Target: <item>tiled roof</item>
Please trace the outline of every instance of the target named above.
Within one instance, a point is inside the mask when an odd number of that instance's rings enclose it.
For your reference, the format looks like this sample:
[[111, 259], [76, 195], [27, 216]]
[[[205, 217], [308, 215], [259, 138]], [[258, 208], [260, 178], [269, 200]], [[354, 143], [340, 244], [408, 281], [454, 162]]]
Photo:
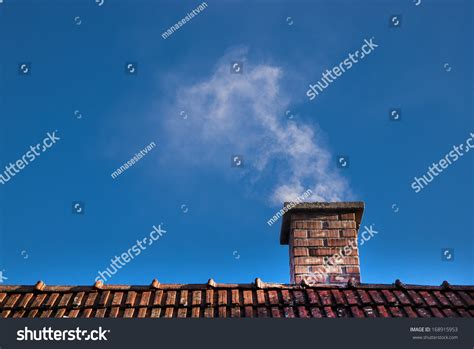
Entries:
[[350, 283], [344, 286], [326, 285], [292, 285], [263, 283], [259, 278], [253, 284], [217, 284], [212, 279], [206, 284], [161, 284], [156, 280], [149, 286], [133, 286], [105, 285], [98, 281], [94, 286], [46, 286], [42, 281], [33, 286], [0, 286], [0, 317], [9, 318], [33, 317], [38, 318], [67, 317], [71, 318], [82, 317], [88, 318], [115, 317], [164, 318], [207, 317], [211, 318], [238, 317], [303, 318], [345, 317], [474, 317], [474, 286], [453, 286], [445, 282], [440, 286], [427, 286], [405, 285], [398, 281], [393, 285], [357, 284]]

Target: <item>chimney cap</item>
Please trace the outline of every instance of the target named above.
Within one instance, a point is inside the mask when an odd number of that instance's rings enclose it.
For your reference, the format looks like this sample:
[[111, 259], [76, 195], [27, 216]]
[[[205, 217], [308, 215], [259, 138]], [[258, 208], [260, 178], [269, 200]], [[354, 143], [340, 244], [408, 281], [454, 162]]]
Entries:
[[364, 202], [305, 202], [296, 204], [289, 202], [285, 202], [283, 208], [288, 207], [288, 211], [283, 214], [280, 236], [280, 244], [285, 245], [289, 243], [290, 223], [292, 217], [288, 213], [300, 212], [329, 213], [346, 213], [354, 212], [358, 230], [361, 220], [365, 205]]

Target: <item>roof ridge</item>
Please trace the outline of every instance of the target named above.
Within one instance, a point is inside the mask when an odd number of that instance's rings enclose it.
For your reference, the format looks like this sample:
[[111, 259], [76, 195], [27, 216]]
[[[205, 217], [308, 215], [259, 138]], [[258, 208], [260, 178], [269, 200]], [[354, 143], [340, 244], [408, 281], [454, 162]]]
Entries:
[[207, 283], [193, 284], [182, 284], [176, 283], [162, 284], [155, 278], [150, 285], [123, 285], [105, 284], [99, 280], [93, 286], [81, 285], [54, 285], [48, 286], [43, 281], [39, 281], [34, 285], [0, 285], [0, 292], [42, 292], [91, 291], [107, 290], [119, 291], [161, 289], [203, 289], [210, 288], [233, 289], [237, 288], [244, 289], [304, 289], [308, 288], [315, 289], [381, 289], [424, 290], [459, 291], [468, 290], [474, 290], [474, 285], [452, 285], [445, 281], [440, 286], [430, 285], [426, 285], [404, 284], [398, 279], [392, 284], [346, 283], [348, 284], [304, 284], [300, 285], [296, 284], [270, 283], [264, 282], [258, 277], [253, 283], [217, 283], [211, 278]]

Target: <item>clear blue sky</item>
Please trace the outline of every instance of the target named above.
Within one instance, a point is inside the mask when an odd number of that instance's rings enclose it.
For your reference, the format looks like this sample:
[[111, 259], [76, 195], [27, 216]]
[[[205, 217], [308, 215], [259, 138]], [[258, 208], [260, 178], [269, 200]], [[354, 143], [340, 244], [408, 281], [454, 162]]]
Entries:
[[[27, 1], [5, 0], [0, 5], [0, 108], [0, 168], [18, 159], [49, 132], [56, 130], [61, 140], [4, 185], [0, 185], [0, 268], [8, 284], [31, 284], [40, 279], [49, 284], [92, 284], [98, 270], [104, 270], [113, 258], [149, 234], [153, 225], [162, 224], [167, 233], [111, 279], [116, 284], [149, 284], [154, 277], [165, 283], [201, 283], [212, 277], [218, 282], [250, 282], [257, 277], [274, 282], [289, 282], [288, 247], [279, 245], [280, 221], [270, 228], [265, 222], [282, 206], [281, 197], [319, 187], [322, 197], [366, 201], [363, 225], [373, 224], [379, 234], [361, 248], [361, 277], [366, 283], [392, 283], [396, 279], [415, 284], [473, 284], [474, 151], [463, 156], [418, 194], [410, 188], [412, 181], [473, 133], [473, 1], [422, 1], [418, 7], [411, 1], [300, 1], [207, 1], [208, 7], [164, 41], [161, 34], [200, 4], [193, 1], [107, 1], [100, 7], [93, 1]], [[379, 47], [334, 82], [313, 102], [306, 97], [308, 85], [319, 80], [323, 71], [338, 64], [372, 37]], [[139, 162], [113, 181], [111, 173], [152, 141], [158, 145]], [[402, 108], [402, 122], [389, 122], [389, 108]], [[230, 65], [233, 60], [245, 62], [243, 74], [230, 74]], [[231, 154], [244, 155], [244, 168], [231, 168]], [[349, 169], [336, 168], [336, 155], [349, 155]], [[441, 248], [454, 248], [454, 262], [441, 261]], [[85, 202], [85, 215], [71, 214], [73, 201]], [[401, 28], [389, 28], [389, 15], [402, 14]], [[17, 72], [20, 62], [31, 62], [31, 75], [23, 76]], [[138, 75], [125, 75], [125, 62], [138, 63]]]

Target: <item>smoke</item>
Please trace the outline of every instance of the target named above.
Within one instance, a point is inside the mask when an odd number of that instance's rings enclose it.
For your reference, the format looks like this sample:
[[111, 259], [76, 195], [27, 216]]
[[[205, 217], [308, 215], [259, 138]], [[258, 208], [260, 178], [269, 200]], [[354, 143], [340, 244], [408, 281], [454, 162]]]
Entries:
[[[249, 66], [245, 56], [245, 49], [223, 56], [209, 77], [190, 85], [186, 84], [186, 79], [180, 78], [181, 86], [177, 90], [172, 107], [175, 111], [183, 109], [189, 117], [185, 120], [173, 118], [168, 121], [166, 127], [176, 141], [176, 147], [182, 149], [184, 145], [200, 154], [199, 160], [195, 165], [206, 166], [216, 163], [216, 159], [230, 158], [231, 154], [243, 154], [246, 172], [252, 177], [252, 184], [265, 188], [267, 197], [272, 204], [280, 205], [285, 201], [292, 201], [309, 188], [314, 192], [309, 201], [341, 201], [352, 195], [346, 180], [336, 172], [332, 162], [333, 157], [318, 140], [321, 134], [318, 127], [290, 121], [284, 115], [291, 101], [291, 95], [281, 87], [282, 68], [264, 64]], [[243, 74], [231, 74], [230, 63], [237, 55], [243, 63]], [[219, 166], [230, 166], [230, 161]]]

